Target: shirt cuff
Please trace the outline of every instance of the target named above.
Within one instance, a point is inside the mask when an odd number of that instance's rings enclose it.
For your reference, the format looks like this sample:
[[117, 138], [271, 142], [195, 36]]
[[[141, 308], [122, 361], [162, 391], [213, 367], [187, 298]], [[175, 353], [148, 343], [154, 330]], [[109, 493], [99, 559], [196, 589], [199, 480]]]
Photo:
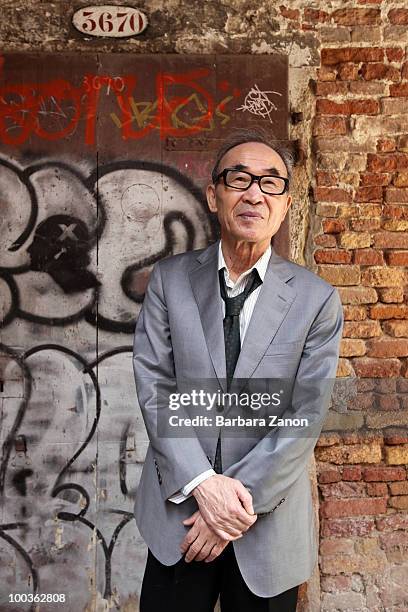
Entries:
[[197, 476], [191, 481], [184, 486], [181, 490], [168, 499], [172, 502], [178, 504], [184, 501], [190, 497], [191, 493], [195, 487], [211, 476], [215, 475], [216, 473], [212, 468], [203, 472]]

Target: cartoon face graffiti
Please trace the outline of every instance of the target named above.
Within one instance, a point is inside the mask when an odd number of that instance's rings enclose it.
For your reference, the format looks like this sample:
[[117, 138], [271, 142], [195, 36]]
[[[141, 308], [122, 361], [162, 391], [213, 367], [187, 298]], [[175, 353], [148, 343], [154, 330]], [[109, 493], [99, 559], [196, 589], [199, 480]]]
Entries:
[[49, 273], [66, 293], [78, 292], [99, 285], [96, 277], [86, 269], [90, 262], [89, 251], [92, 245], [92, 241], [88, 229], [84, 222], [77, 218], [69, 215], [53, 215], [39, 224], [35, 232], [33, 241], [27, 249], [31, 259], [31, 270]]

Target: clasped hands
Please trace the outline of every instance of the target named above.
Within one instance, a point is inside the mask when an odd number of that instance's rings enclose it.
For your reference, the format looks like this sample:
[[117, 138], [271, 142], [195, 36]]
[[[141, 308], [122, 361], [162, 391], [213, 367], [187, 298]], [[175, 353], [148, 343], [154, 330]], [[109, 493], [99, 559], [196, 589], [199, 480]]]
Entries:
[[190, 528], [180, 547], [181, 551], [185, 556], [185, 561], [189, 562], [193, 560], [211, 562], [222, 552], [229, 542], [238, 539], [255, 523], [257, 516], [254, 512], [252, 502], [252, 496], [239, 480], [218, 474], [208, 478], [195, 488], [192, 493], [198, 503], [199, 509], [190, 517], [182, 522]]

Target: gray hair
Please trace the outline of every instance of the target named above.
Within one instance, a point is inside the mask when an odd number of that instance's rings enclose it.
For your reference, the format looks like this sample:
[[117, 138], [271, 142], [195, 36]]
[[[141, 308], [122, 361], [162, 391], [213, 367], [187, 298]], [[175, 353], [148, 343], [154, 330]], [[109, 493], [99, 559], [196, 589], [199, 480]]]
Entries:
[[241, 144], [252, 142], [259, 142], [269, 147], [279, 155], [284, 163], [287, 171], [288, 179], [291, 180], [295, 160], [294, 155], [290, 148], [282, 141], [275, 138], [272, 134], [261, 128], [255, 129], [241, 129], [237, 130], [223, 142], [217, 153], [214, 166], [211, 175], [213, 184], [215, 183], [219, 170], [220, 163], [225, 154], [231, 149]]

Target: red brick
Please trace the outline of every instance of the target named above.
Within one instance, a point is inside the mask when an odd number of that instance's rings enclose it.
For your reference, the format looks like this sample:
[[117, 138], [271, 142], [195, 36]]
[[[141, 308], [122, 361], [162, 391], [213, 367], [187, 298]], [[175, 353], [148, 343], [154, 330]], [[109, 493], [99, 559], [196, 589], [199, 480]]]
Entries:
[[381, 482], [379, 483], [368, 483], [367, 486], [367, 493], [369, 496], [378, 497], [383, 497], [387, 495], [388, 493], [388, 488], [386, 483]]
[[329, 19], [329, 14], [325, 11], [309, 8], [305, 8], [303, 12], [303, 20], [308, 21], [313, 23], [317, 23], [327, 22]]
[[323, 537], [332, 536], [342, 537], [355, 536], [363, 537], [368, 535], [374, 530], [374, 519], [370, 518], [365, 519], [359, 518], [353, 518], [353, 520], [345, 519], [323, 519], [321, 523], [321, 532]]
[[362, 96], [384, 96], [388, 95], [387, 86], [385, 82], [379, 81], [367, 81], [362, 80], [358, 81], [349, 81], [349, 87], [350, 93], [355, 95]]
[[350, 229], [352, 230], [361, 232], [379, 230], [381, 227], [381, 220], [376, 218], [372, 219], [366, 218], [360, 219], [350, 219]]
[[366, 357], [358, 357], [353, 360], [353, 365], [356, 375], [363, 378], [390, 378], [399, 376], [401, 368], [401, 362], [397, 359], [378, 359]]
[[344, 466], [342, 472], [342, 479], [345, 481], [357, 481], [361, 480], [362, 470], [360, 466]]
[[397, 84], [394, 84], [390, 85], [390, 96], [393, 97], [407, 97], [408, 95], [408, 83], [401, 83]]
[[337, 72], [336, 68], [325, 66], [321, 66], [317, 71], [317, 80], [326, 82], [331, 81], [331, 82], [336, 81], [337, 77]]
[[319, 483], [325, 484], [330, 483], [337, 482], [341, 480], [341, 476], [338, 470], [334, 469], [323, 470], [319, 475], [318, 478]]
[[408, 495], [408, 481], [401, 482], [400, 480], [400, 482], [396, 482], [390, 483], [390, 493], [393, 495]]
[[340, 64], [338, 67], [338, 78], [342, 81], [356, 81], [359, 77], [359, 73], [358, 64], [347, 62], [349, 63]]
[[352, 498], [347, 499], [332, 499], [321, 502], [320, 508], [321, 516], [325, 518], [344, 517], [366, 515], [378, 515], [386, 512], [387, 502], [387, 498], [364, 498], [360, 499]]
[[359, 73], [366, 81], [373, 80], [381, 80], [396, 81], [400, 80], [400, 71], [396, 67], [381, 63], [368, 63], [363, 65], [359, 71]]
[[344, 318], [347, 322], [349, 320], [356, 321], [360, 321], [366, 319], [367, 315], [367, 309], [363, 306], [358, 306], [344, 305], [343, 310]]
[[343, 329], [343, 337], [360, 338], [364, 339], [368, 338], [378, 336], [380, 335], [381, 331], [378, 321], [374, 321], [366, 320], [368, 321], [354, 322], [345, 322]]
[[395, 357], [403, 357], [408, 356], [408, 339], [383, 338], [385, 337], [371, 340], [367, 343], [367, 357], [382, 357], [386, 358]]
[[336, 219], [327, 219], [323, 220], [322, 225], [324, 233], [329, 234], [335, 234], [340, 233], [346, 229], [346, 223], [344, 220]]
[[390, 187], [386, 189], [386, 203], [408, 203], [408, 188], [396, 188]]
[[408, 436], [406, 435], [395, 434], [391, 434], [389, 435], [385, 435], [384, 438], [384, 443], [388, 445], [394, 445], [407, 444], [408, 442]]
[[386, 48], [386, 53], [387, 59], [391, 62], [397, 62], [401, 61], [404, 57], [405, 56], [405, 52], [403, 48], [399, 47], [388, 47], [390, 48]]
[[[403, 97], [388, 97], [381, 99], [381, 106], [383, 115], [405, 115], [407, 106], [407, 99]], [[393, 129], [397, 127], [397, 121], [402, 118], [398, 118], [390, 119], [385, 117], [383, 125], [387, 125], [393, 133], [399, 130]]]
[[316, 201], [337, 202], [351, 202], [351, 194], [343, 189], [338, 188], [320, 187], [315, 188], [315, 197]]
[[330, 172], [319, 170], [316, 174], [316, 179], [317, 185], [322, 186], [330, 187], [331, 186], [337, 186], [339, 179], [338, 174], [334, 172]]
[[322, 234], [320, 234], [314, 238], [314, 242], [316, 245], [328, 248], [331, 247], [335, 247], [337, 243], [336, 244], [336, 239], [334, 235]]
[[320, 582], [321, 588], [324, 593], [336, 593], [339, 591], [352, 591], [353, 581], [352, 576], [338, 575], [336, 576], [321, 576]]
[[404, 510], [408, 510], [408, 495], [402, 495], [393, 497], [395, 496], [390, 497], [389, 501], [389, 505], [393, 508]]
[[397, 160], [395, 154], [390, 155], [368, 154], [367, 159], [367, 170], [371, 172], [390, 172], [394, 171], [397, 167]]
[[408, 531], [408, 514], [404, 513], [397, 513], [384, 517], [380, 517], [376, 519], [376, 526], [379, 531], [390, 531], [403, 530]]
[[318, 114], [339, 115], [350, 115], [350, 106], [348, 102], [335, 102], [331, 100], [327, 99], [318, 99], [316, 103], [316, 111]]
[[385, 411], [395, 411], [399, 410], [400, 406], [399, 399], [394, 395], [387, 396], [383, 395], [378, 395], [380, 396], [376, 396], [375, 402], [375, 408]]
[[384, 331], [388, 334], [394, 337], [408, 337], [408, 320], [390, 320], [384, 322], [383, 325]]
[[408, 9], [399, 8], [397, 9], [393, 9], [388, 12], [388, 18], [390, 22], [391, 23], [395, 25], [408, 25]]
[[390, 138], [381, 138], [376, 141], [378, 142], [377, 143], [376, 148], [378, 152], [391, 152], [395, 151], [396, 147], [396, 144], [394, 139]]
[[336, 264], [338, 265], [323, 264], [325, 265], [319, 265], [318, 270], [318, 274], [329, 283], [336, 286], [343, 286], [358, 285], [360, 282], [360, 271], [358, 266]]
[[394, 176], [393, 183], [396, 187], [408, 187], [408, 173], [406, 170], [405, 172], [401, 172]]
[[391, 467], [373, 466], [363, 468], [363, 479], [367, 482], [377, 482], [400, 481], [406, 479], [406, 470], [401, 467]]
[[357, 99], [350, 101], [350, 114], [374, 115], [379, 113], [380, 109], [378, 101], [371, 99]]
[[282, 16], [286, 18], [291, 20], [295, 20], [299, 18], [301, 12], [297, 9], [290, 9], [284, 6], [280, 6], [279, 9]]
[[405, 62], [402, 67], [402, 69], [401, 73], [402, 79], [408, 79], [408, 62]]
[[401, 151], [405, 151], [408, 152], [408, 134], [402, 134], [404, 135], [400, 135], [398, 139], [398, 146]]
[[[399, 555], [408, 552], [408, 533], [407, 533], [401, 531], [396, 533], [390, 534], [385, 534], [381, 535], [379, 539], [382, 548], [389, 553], [397, 553], [400, 559]], [[394, 561], [394, 558], [389, 558], [390, 561]], [[346, 546], [343, 547], [346, 549]]]
[[342, 135], [346, 134], [348, 130], [348, 122], [346, 118], [341, 116], [327, 116], [323, 115], [321, 116], [317, 116], [314, 122], [313, 131], [313, 135], [337, 134]]
[[344, 482], [340, 481], [335, 483], [323, 484], [319, 487], [322, 494], [325, 499], [330, 498], [359, 497], [365, 496], [366, 491], [366, 487], [365, 483], [361, 482]]
[[336, 537], [332, 539], [322, 539], [320, 543], [320, 555], [352, 554], [354, 551], [354, 544], [353, 540], [349, 539], [341, 539]]
[[338, 249], [332, 249], [330, 250], [317, 250], [314, 254], [314, 258], [317, 263], [326, 263], [333, 264], [337, 263], [341, 264], [344, 263], [350, 263], [352, 256], [350, 252], [344, 250]]
[[402, 206], [385, 204], [383, 208], [383, 214], [384, 218], [399, 219], [404, 220], [408, 220], [408, 207]]
[[383, 191], [381, 186], [369, 186], [367, 187], [361, 187], [357, 189], [354, 197], [354, 201], [359, 202], [365, 202], [382, 201]]
[[408, 266], [408, 251], [395, 251], [393, 252], [388, 252], [386, 256], [388, 265], [404, 266]]
[[379, 288], [378, 290], [381, 302], [388, 303], [400, 303], [404, 301], [404, 293], [402, 287], [391, 287], [389, 288]]
[[377, 304], [370, 307], [370, 317], [373, 319], [404, 319], [408, 318], [408, 306], [403, 304], [399, 305], [387, 304]]
[[382, 231], [374, 234], [374, 246], [381, 248], [404, 249], [408, 249], [408, 234], [404, 232], [392, 232]]
[[378, 250], [370, 249], [356, 249], [354, 253], [353, 263], [361, 265], [383, 265], [384, 263], [383, 252]]
[[316, 83], [315, 88], [315, 92], [317, 96], [343, 95], [346, 95], [348, 92], [348, 83], [339, 81], [334, 82], [320, 82]]
[[333, 12], [331, 16], [338, 25], [352, 26], [355, 25], [372, 25], [379, 24], [381, 19], [381, 11], [378, 9], [362, 9], [346, 8], [344, 9], [339, 9]]
[[392, 174], [378, 173], [361, 173], [360, 176], [360, 182], [361, 186], [386, 186], [390, 184], [392, 178]]
[[358, 63], [363, 62], [381, 62], [384, 58], [384, 52], [383, 48], [367, 47], [362, 48], [345, 47], [341, 48], [324, 48], [321, 52], [321, 60], [323, 65], [334, 65], [346, 62], [354, 62]]

